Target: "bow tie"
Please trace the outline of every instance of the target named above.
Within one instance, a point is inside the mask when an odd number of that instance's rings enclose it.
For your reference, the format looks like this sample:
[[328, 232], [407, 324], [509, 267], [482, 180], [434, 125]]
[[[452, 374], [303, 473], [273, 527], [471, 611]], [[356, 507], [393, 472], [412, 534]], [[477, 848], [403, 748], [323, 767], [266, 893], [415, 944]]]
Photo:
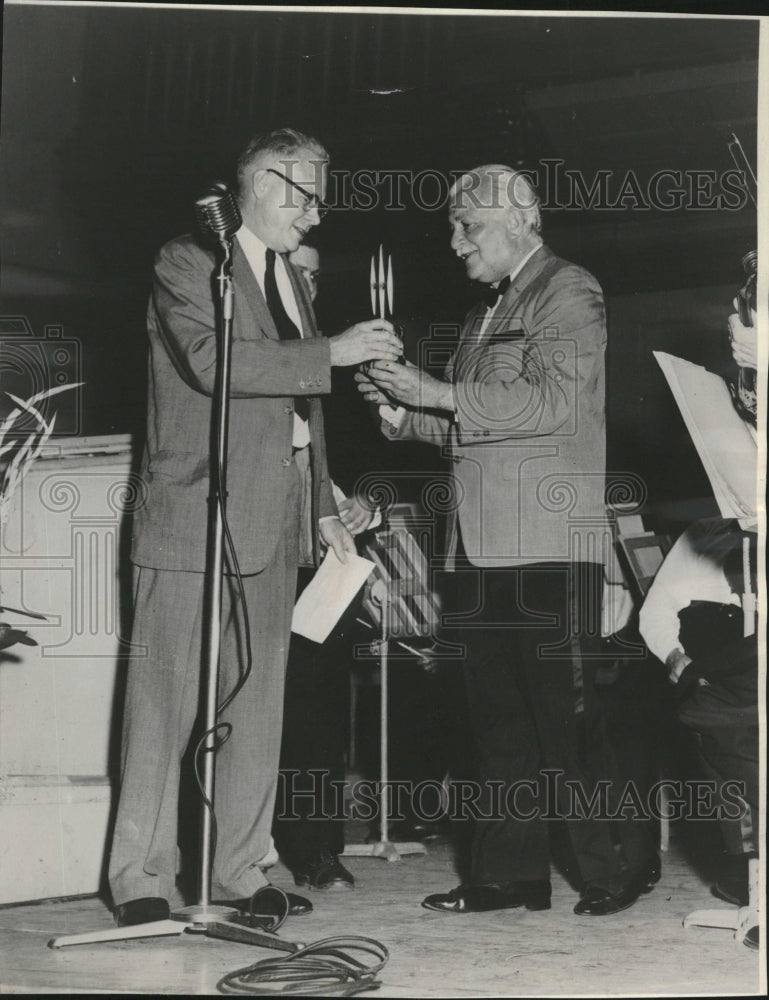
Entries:
[[495, 308], [499, 298], [505, 293], [509, 286], [511, 281], [510, 276], [505, 276], [495, 288], [493, 285], [488, 285], [483, 288], [483, 300], [488, 308]]

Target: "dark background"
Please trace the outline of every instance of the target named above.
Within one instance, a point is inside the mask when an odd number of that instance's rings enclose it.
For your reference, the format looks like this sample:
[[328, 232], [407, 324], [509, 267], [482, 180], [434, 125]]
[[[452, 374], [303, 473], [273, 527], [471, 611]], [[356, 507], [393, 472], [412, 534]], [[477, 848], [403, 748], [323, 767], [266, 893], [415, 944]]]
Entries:
[[[73, 379], [79, 365], [86, 384], [79, 397], [60, 396], [59, 434], [143, 433], [146, 350], [144, 319], [154, 254], [162, 242], [192, 227], [192, 205], [209, 180], [228, 175], [234, 157], [253, 133], [288, 124], [318, 136], [331, 152], [333, 170], [432, 170], [448, 175], [490, 160], [536, 170], [549, 157], [591, 180], [599, 170], [610, 170], [613, 193], [630, 170], [642, 185], [661, 169], [724, 172], [734, 167], [725, 143], [735, 130], [755, 168], [758, 58], [758, 22], [728, 18], [490, 16], [312, 13], [73, 7], [4, 7], [2, 122], [2, 386], [28, 396], [29, 369], [22, 348], [34, 344], [38, 367]], [[683, 521], [711, 510], [709, 484], [652, 351], [662, 349], [724, 373], [730, 365], [725, 321], [742, 280], [740, 258], [756, 246], [756, 215], [751, 202], [736, 210], [684, 206], [671, 212], [634, 207], [631, 200], [614, 210], [545, 208], [544, 235], [554, 251], [593, 270], [605, 290], [609, 315], [608, 392], [609, 469], [639, 475], [648, 487], [650, 513]], [[383, 241], [395, 259], [396, 305], [413, 359], [434, 323], [458, 323], [477, 294], [449, 250], [445, 209], [421, 210], [408, 202], [402, 210], [350, 210], [338, 204], [318, 232], [324, 270], [317, 310], [326, 333], [369, 315], [368, 256]], [[388, 445], [376, 431], [345, 376], [328, 406], [334, 475], [348, 490], [360, 471], [437, 471], [441, 459], [429, 449]], [[558, 192], [539, 190], [546, 202]]]

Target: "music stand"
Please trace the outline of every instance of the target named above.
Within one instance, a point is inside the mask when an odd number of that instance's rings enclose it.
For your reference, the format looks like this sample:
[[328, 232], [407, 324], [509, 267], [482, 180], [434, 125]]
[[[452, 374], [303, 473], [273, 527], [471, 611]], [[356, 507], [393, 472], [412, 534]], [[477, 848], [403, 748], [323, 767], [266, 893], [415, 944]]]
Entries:
[[376, 565], [376, 578], [367, 590], [363, 606], [380, 626], [380, 639], [372, 646], [379, 655], [380, 683], [380, 839], [372, 843], [347, 845], [342, 855], [349, 857], [378, 857], [390, 861], [399, 861], [404, 854], [427, 854], [425, 845], [419, 842], [391, 842], [389, 838], [388, 691], [389, 646], [393, 639], [429, 637], [434, 633], [439, 616], [434, 596], [427, 586], [428, 575], [427, 562], [414, 536], [407, 527], [415, 522], [415, 508], [410, 505], [398, 505], [389, 513], [387, 529], [376, 532], [373, 541], [366, 546], [365, 553]]

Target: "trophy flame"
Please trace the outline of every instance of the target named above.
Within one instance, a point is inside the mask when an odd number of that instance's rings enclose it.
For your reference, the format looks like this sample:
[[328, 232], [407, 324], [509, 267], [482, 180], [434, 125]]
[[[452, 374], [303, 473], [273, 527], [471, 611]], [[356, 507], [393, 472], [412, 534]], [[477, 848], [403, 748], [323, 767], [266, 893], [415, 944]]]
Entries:
[[383, 245], [379, 244], [378, 254], [372, 254], [370, 268], [370, 283], [372, 315], [384, 319], [392, 319], [394, 312], [392, 257], [388, 253], [386, 265]]

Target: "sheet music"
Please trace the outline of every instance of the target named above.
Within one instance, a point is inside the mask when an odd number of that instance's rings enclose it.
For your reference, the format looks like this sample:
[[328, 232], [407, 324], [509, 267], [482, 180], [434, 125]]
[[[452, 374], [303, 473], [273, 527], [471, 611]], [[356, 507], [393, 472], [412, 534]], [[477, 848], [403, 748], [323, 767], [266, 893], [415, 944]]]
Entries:
[[744, 528], [755, 522], [757, 514], [757, 440], [751, 429], [735, 410], [728, 388], [722, 378], [700, 366], [663, 352], [655, 351], [654, 356], [662, 368], [711, 483], [721, 513], [724, 518], [737, 518]]
[[354, 554], [348, 554], [348, 561], [344, 564], [338, 560], [333, 550], [329, 548], [324, 559], [310, 583], [301, 594], [294, 608], [292, 624], [292, 631], [318, 643], [324, 642], [374, 568], [374, 562]]

